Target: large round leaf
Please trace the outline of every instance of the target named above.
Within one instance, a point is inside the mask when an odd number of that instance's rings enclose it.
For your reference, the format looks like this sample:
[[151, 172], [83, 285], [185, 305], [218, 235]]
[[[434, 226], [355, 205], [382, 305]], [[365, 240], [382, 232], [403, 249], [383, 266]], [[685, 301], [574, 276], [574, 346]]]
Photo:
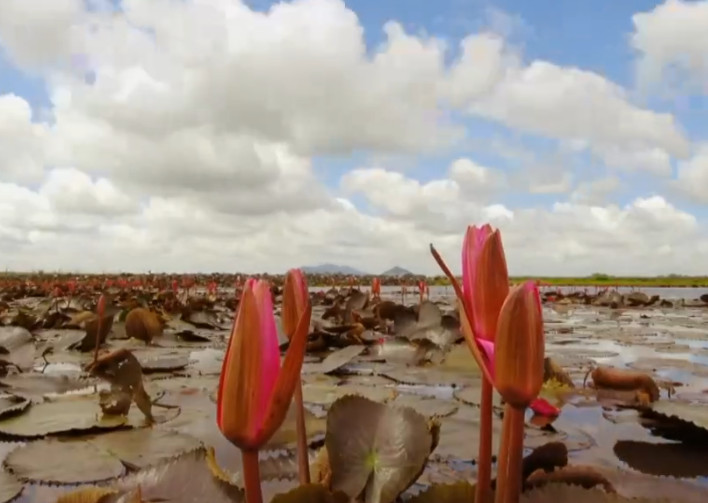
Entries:
[[331, 489], [342, 491], [353, 498], [363, 495], [365, 503], [390, 503], [411, 485], [422, 470], [431, 450], [433, 439], [428, 427], [426, 418], [409, 408], [399, 408], [388, 406], [357, 396], [345, 396], [333, 404], [328, 413], [325, 443], [329, 456], [332, 473]]
[[96, 482], [117, 477], [123, 474], [126, 466], [135, 469], [139, 469], [153, 466], [187, 452], [199, 449], [202, 444], [196, 439], [189, 436], [157, 429], [146, 428], [133, 430], [114, 432], [98, 436], [83, 437], [68, 439], [46, 439], [30, 443], [14, 450], [8, 455], [5, 461], [6, 465], [19, 479], [40, 482], [54, 482], [66, 484]]
[[52, 434], [75, 431], [82, 431], [94, 429], [114, 429], [128, 424], [130, 416], [104, 416], [100, 410], [98, 395], [82, 395], [68, 396], [33, 405], [23, 414], [5, 419], [0, 421], [0, 433], [10, 436], [29, 438], [34, 438]]
[[0, 471], [0, 503], [6, 503], [14, 499], [17, 495], [21, 493], [23, 489], [23, 484], [15, 477], [11, 474], [5, 471]]

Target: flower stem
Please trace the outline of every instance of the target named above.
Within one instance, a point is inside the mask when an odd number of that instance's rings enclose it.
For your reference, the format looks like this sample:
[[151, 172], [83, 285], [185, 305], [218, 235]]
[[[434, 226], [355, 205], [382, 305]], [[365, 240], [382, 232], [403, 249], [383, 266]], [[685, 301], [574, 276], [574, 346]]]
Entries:
[[502, 438], [498, 471], [495, 503], [518, 503], [522, 487], [522, 462], [524, 431], [524, 420], [525, 408], [517, 408], [507, 403], [505, 407]]
[[296, 415], [297, 452], [299, 480], [301, 485], [310, 483], [308, 448], [303, 399], [301, 377], [298, 375], [294, 395], [295, 399]]
[[260, 472], [258, 450], [252, 450], [242, 449], [242, 454], [243, 476], [245, 489], [246, 503], [262, 503], [262, 495], [260, 479]]
[[475, 502], [486, 503], [490, 500], [491, 478], [492, 434], [492, 408], [493, 388], [490, 382], [486, 378], [482, 378], [481, 394], [480, 431], [479, 447], [477, 463], [477, 480], [476, 487]]

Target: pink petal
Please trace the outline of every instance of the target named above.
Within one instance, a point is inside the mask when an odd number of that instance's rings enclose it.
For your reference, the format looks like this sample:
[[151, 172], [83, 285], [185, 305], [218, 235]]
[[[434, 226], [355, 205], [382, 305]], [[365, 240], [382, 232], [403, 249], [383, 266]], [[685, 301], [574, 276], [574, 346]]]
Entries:
[[542, 398], [537, 398], [530, 404], [530, 408], [532, 409], [535, 414], [540, 415], [546, 417], [556, 417], [560, 415], [560, 409], [556, 407], [551, 404], [546, 400]]
[[261, 363], [261, 383], [259, 393], [259, 407], [256, 424], [261, 425], [265, 418], [270, 401], [274, 391], [280, 368], [280, 352], [276, 326], [273, 311], [272, 295], [270, 289], [270, 285], [265, 281], [259, 280], [255, 283], [254, 290], [260, 316], [260, 334], [262, 346]]
[[494, 348], [494, 342], [485, 339], [475, 338], [478, 345], [482, 350], [482, 354], [490, 374], [494, 379]]

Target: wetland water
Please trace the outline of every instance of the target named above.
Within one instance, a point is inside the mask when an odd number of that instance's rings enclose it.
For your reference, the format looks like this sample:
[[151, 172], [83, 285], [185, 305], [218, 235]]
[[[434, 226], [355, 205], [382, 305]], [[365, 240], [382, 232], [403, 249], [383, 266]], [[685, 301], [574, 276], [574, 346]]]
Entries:
[[[215, 424], [215, 394], [232, 312], [220, 301], [203, 315], [171, 320], [154, 347], [126, 337], [124, 325], [117, 316], [107, 342], [110, 349], [130, 348], [143, 366], [146, 391], [175, 408], [154, 409], [157, 425], [148, 429], [134, 406], [125, 420], [102, 419], [98, 393], [106, 384], [87, 377], [80, 369], [92, 356], [68, 348], [84, 334], [76, 329], [37, 329], [22, 350], [34, 369], [0, 378], [0, 458], [5, 458], [0, 478], [0, 502], [8, 501], [11, 488], [24, 490], [16, 501], [50, 503], [77, 484], [105, 481], [112, 484], [129, 484], [130, 472], [140, 472], [202, 445], [214, 447], [218, 464], [239, 484], [240, 452], [224, 439]], [[542, 396], [563, 409], [553, 423], [528, 414], [524, 446], [530, 449], [556, 439], [567, 444], [572, 463], [592, 465], [610, 480], [621, 494], [631, 497], [677, 497], [677, 501], [703, 502], [708, 494], [708, 308], [600, 308], [589, 305], [545, 305], [546, 353], [566, 370], [576, 385], [575, 390], [544, 388]], [[475, 480], [480, 375], [466, 347], [460, 344], [427, 353], [422, 362], [420, 346], [400, 337], [369, 334], [370, 345], [341, 358], [343, 349], [332, 348], [308, 352], [303, 369], [304, 397], [308, 409], [307, 422], [313, 457], [322, 444], [327, 409], [337, 398], [353, 392], [377, 401], [412, 407], [423, 415], [440, 417], [440, 441], [421, 477], [409, 491], [413, 493], [431, 483]], [[587, 370], [597, 364], [637, 369], [651, 374], [662, 386], [661, 397], [648, 415], [632, 403], [633, 397], [618, 393], [597, 393], [582, 386]], [[266, 485], [266, 492], [281, 492], [296, 485], [294, 417], [292, 413], [264, 452], [264, 476], [280, 480], [272, 487]], [[431, 300], [439, 301], [444, 312], [452, 310], [451, 289], [432, 287]], [[659, 295], [696, 298], [707, 289], [657, 289]], [[400, 287], [383, 287], [383, 296], [400, 301]], [[501, 419], [494, 419], [494, 450], [498, 449]], [[315, 305], [312, 320], [319, 324], [326, 307]], [[157, 482], [152, 494], [164, 498], [166, 489]], [[0, 327], [0, 343], [9, 331], [18, 327]], [[409, 287], [408, 302], [417, 301], [418, 293]], [[18, 412], [19, 400], [32, 403]], [[228, 501], [215, 496], [208, 501]], [[40, 356], [46, 346], [53, 349]]]

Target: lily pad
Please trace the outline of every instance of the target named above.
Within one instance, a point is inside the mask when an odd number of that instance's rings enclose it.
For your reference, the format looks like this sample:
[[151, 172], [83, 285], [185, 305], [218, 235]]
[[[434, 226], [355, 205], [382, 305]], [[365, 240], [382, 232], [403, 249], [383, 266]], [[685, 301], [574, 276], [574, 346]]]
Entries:
[[28, 398], [40, 400], [47, 394], [59, 394], [90, 387], [95, 381], [91, 380], [74, 378], [66, 376], [58, 376], [38, 374], [15, 374], [0, 379], [0, 389], [4, 389], [14, 394]]
[[364, 351], [365, 346], [361, 345], [351, 345], [336, 351], [328, 355], [321, 363], [309, 364], [303, 366], [303, 373], [310, 373], [317, 372], [319, 373], [328, 374], [340, 368], [348, 363]]
[[0, 420], [0, 433], [8, 436], [24, 438], [35, 438], [54, 434], [92, 430], [110, 430], [129, 425], [139, 417], [132, 412], [128, 417], [122, 416], [103, 416], [99, 405], [100, 399], [97, 394], [89, 395], [72, 395], [54, 399], [42, 403], [34, 404], [23, 414]]
[[349, 503], [349, 497], [345, 494], [341, 492], [333, 493], [320, 484], [307, 484], [296, 488], [286, 493], [276, 495], [271, 501], [271, 503]]
[[[440, 436], [438, 444], [433, 453], [436, 458], [453, 459], [464, 461], [471, 461], [477, 458], [479, 447], [480, 410], [475, 407], [462, 405], [454, 415], [440, 419]], [[493, 428], [492, 443], [493, 452], [498, 452], [501, 436], [501, 422], [497, 417], [493, 416], [492, 430]]]
[[705, 446], [685, 444], [680, 442], [672, 443], [653, 443], [630, 440], [622, 440], [615, 443], [613, 450], [618, 459], [626, 463], [633, 469], [646, 474], [660, 476], [668, 476], [684, 478], [691, 478], [708, 476], [708, 458]]
[[409, 407], [426, 417], [445, 417], [455, 413], [458, 409], [459, 405], [453, 401], [426, 397], [419, 395], [407, 393], [401, 393], [390, 403], [395, 406], [400, 407]]
[[336, 385], [324, 384], [307, 384], [303, 386], [303, 398], [306, 403], [328, 406], [340, 398], [347, 395], [360, 395], [377, 402], [385, 402], [394, 398], [397, 394], [395, 389], [389, 387], [353, 385], [349, 384]]
[[35, 350], [35, 345], [32, 335], [27, 329], [20, 327], [0, 327], [0, 359], [13, 364], [23, 370], [31, 368], [34, 362]]
[[202, 443], [190, 436], [162, 430], [146, 428], [112, 433], [103, 435], [65, 439], [50, 438], [29, 443], [12, 451], [5, 460], [5, 465], [15, 476], [24, 481], [60, 483], [64, 484], [97, 482], [112, 479], [122, 475], [127, 467], [134, 470], [153, 466], [182, 454], [199, 449]]
[[467, 482], [458, 482], [450, 484], [436, 484], [432, 485], [427, 489], [416, 496], [408, 500], [408, 503], [474, 503], [475, 497], [475, 487]]
[[177, 370], [184, 369], [189, 363], [189, 359], [187, 355], [173, 355], [171, 356], [165, 356], [153, 358], [139, 358], [143, 373], [146, 374], [158, 372], [171, 372]]
[[675, 417], [684, 421], [689, 422], [708, 431], [708, 404], [700, 404], [685, 402], [681, 402], [673, 400], [661, 400], [652, 404], [651, 410], [656, 413], [669, 417]]
[[645, 498], [629, 499], [617, 494], [611, 494], [597, 488], [587, 489], [576, 485], [560, 484], [549, 484], [543, 487], [529, 491], [523, 494], [520, 499], [520, 503], [535, 503], [564, 502], [571, 501], [574, 503], [679, 503], [674, 499], [643, 499]]
[[[477, 381], [471, 382], [463, 388], [455, 390], [454, 397], [461, 402], [471, 405], [480, 406], [481, 402], [482, 379], [478, 379]], [[502, 407], [502, 402], [501, 397], [495, 389], [492, 394], [492, 402], [494, 407]]]
[[431, 450], [433, 439], [428, 427], [426, 418], [409, 408], [390, 407], [358, 396], [345, 396], [333, 404], [327, 417], [327, 431], [325, 443], [329, 456], [332, 472], [331, 489], [345, 492], [351, 499], [363, 495], [365, 503], [391, 503], [413, 483], [422, 470]]
[[30, 405], [30, 401], [27, 399], [22, 397], [11, 395], [0, 395], [0, 419], [17, 414], [22, 412]]
[[21, 493], [23, 489], [23, 484], [18, 479], [8, 472], [0, 470], [0, 503], [6, 503], [11, 501]]

